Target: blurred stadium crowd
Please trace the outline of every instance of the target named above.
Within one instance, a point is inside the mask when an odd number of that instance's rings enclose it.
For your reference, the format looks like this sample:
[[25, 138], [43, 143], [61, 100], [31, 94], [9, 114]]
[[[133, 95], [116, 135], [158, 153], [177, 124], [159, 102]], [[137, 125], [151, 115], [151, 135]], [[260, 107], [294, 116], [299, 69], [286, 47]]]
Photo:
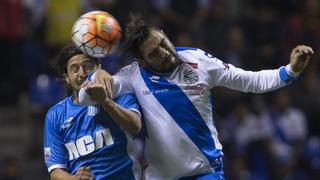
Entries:
[[[226, 62], [247, 70], [273, 69], [288, 64], [290, 51], [296, 44], [306, 44], [312, 46], [316, 53], [307, 69], [301, 76], [299, 80], [289, 86], [271, 93], [261, 94], [246, 94], [221, 88], [214, 89], [214, 115], [225, 154], [225, 175], [227, 179], [251, 180], [286, 179], [320, 179], [320, 34], [320, 0], [173, 0], [0, 0], [0, 48], [1, 56], [0, 113], [0, 179], [48, 179], [43, 157], [42, 144], [44, 117], [49, 107], [56, 103], [64, 96], [63, 83], [58, 81], [48, 62], [64, 44], [70, 41], [70, 34], [73, 23], [82, 13], [96, 9], [108, 11], [116, 17], [123, 26], [131, 11], [141, 13], [153, 23], [163, 29], [176, 46], [191, 46], [203, 49]], [[114, 73], [121, 67], [133, 61], [125, 54], [117, 52], [102, 60], [104, 68]]]

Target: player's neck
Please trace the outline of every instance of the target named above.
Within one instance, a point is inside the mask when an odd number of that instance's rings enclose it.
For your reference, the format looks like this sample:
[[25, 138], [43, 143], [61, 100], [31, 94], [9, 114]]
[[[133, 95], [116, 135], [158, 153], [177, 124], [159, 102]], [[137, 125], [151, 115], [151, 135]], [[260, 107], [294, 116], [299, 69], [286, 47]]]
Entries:
[[72, 102], [76, 104], [79, 104], [80, 103], [78, 97], [75, 95], [73, 95], [72, 98]]

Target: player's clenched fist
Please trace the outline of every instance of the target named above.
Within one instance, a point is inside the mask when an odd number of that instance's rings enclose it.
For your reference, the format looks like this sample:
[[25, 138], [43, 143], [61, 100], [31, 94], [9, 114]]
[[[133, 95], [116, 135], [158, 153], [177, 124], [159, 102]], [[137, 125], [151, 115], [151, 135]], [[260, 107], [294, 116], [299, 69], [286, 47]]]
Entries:
[[311, 47], [303, 45], [297, 45], [292, 51], [290, 57], [290, 63], [291, 67], [294, 72], [301, 72], [305, 69], [308, 64], [309, 61], [311, 57], [314, 53]]
[[95, 74], [95, 78], [94, 78], [93, 82], [97, 84], [101, 84], [105, 86], [108, 93], [108, 97], [112, 98], [113, 82], [113, 78], [109, 73], [105, 71], [97, 70]]
[[81, 166], [76, 172], [74, 176], [76, 180], [93, 180], [94, 176], [91, 172], [91, 170], [89, 166]]

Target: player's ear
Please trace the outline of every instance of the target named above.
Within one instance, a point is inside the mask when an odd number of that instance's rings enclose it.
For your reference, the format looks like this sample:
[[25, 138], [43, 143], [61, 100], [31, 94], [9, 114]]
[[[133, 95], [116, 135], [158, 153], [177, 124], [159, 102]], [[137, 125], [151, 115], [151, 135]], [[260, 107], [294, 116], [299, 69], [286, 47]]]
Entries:
[[68, 84], [70, 84], [70, 80], [67, 74], [68, 73], [65, 73], [63, 74], [65, 82]]
[[159, 29], [159, 32], [165, 36], [166, 38], [167, 36], [163, 29]]
[[164, 31], [161, 29], [159, 31], [164, 37], [168, 38]]

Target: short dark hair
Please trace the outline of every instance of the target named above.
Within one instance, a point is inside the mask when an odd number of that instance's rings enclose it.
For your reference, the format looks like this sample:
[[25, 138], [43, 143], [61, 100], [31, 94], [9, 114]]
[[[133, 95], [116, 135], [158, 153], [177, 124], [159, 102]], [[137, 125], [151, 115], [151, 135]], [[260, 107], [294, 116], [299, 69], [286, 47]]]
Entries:
[[137, 58], [143, 59], [143, 55], [139, 48], [142, 43], [149, 37], [151, 29], [155, 29], [156, 28], [152, 26], [147, 24], [140, 14], [130, 14], [130, 19], [128, 23], [126, 24], [126, 28], [124, 38], [124, 42], [122, 50], [126, 52], [130, 53]]
[[[67, 73], [67, 66], [68, 62], [72, 57], [77, 55], [84, 54], [81, 50], [74, 45], [75, 44], [70, 43], [63, 47], [56, 57], [50, 62], [51, 66], [55, 69], [59, 77], [63, 79], [64, 78], [64, 74]], [[97, 64], [101, 64], [100, 63], [99, 59], [93, 57], [87, 56], [91, 59]]]

